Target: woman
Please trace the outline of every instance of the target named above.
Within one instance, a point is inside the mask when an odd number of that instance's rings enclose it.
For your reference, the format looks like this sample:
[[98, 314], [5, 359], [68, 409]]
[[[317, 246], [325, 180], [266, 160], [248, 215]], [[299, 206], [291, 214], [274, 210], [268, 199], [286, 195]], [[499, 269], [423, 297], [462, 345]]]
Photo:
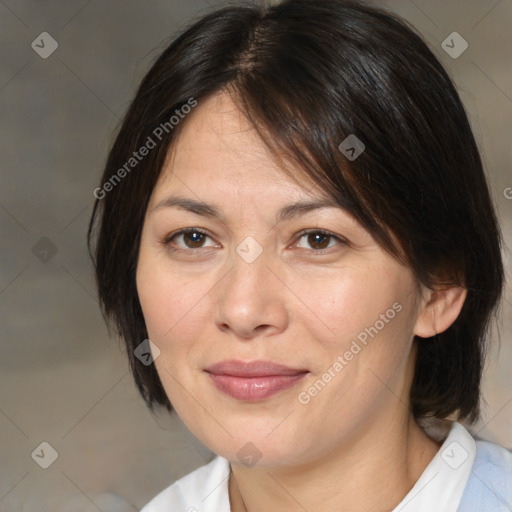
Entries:
[[500, 236], [481, 161], [463, 106], [448, 75], [421, 38], [398, 17], [356, 0], [286, 0], [272, 7], [228, 7], [203, 17], [168, 46], [143, 80], [108, 157], [89, 230], [89, 243], [98, 229], [93, 254], [103, 312], [125, 340], [136, 385], [150, 408], [160, 405], [177, 412], [187, 426], [218, 457], [158, 494], [142, 511], [278, 512], [297, 511], [512, 511], [512, 455], [501, 446], [473, 439], [464, 426], [477, 421], [485, 339], [503, 288]]

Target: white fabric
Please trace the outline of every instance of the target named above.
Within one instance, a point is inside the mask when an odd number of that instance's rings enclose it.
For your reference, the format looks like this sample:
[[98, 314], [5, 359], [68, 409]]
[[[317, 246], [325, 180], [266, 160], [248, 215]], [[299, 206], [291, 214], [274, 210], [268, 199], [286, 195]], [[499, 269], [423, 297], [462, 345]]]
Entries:
[[[463, 426], [454, 422], [448, 435], [440, 449], [411, 490], [392, 512], [431, 512], [435, 510], [446, 512], [456, 512], [471, 472], [476, 453], [476, 442]], [[141, 512], [231, 512], [229, 500], [228, 483], [230, 469], [228, 460], [217, 455], [210, 463], [190, 473], [161, 492], [143, 508]]]
[[431, 512], [435, 510], [446, 512], [456, 512], [468, 481], [476, 454], [476, 443], [473, 438], [461, 424], [454, 422], [448, 436], [437, 453], [411, 490], [393, 512]]

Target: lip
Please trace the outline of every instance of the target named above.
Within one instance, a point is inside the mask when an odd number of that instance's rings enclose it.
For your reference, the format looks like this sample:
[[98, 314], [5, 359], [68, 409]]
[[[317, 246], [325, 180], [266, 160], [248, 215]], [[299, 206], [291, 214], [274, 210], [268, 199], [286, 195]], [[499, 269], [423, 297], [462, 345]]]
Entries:
[[296, 369], [272, 362], [259, 360], [250, 362], [246, 362], [234, 360], [228, 360], [214, 364], [205, 370], [209, 375], [217, 389], [239, 400], [254, 401], [267, 399], [275, 394], [291, 387], [309, 372], [305, 369]]
[[226, 360], [212, 365], [206, 369], [207, 372], [218, 375], [226, 375], [238, 377], [256, 377], [279, 376], [290, 376], [309, 371], [303, 368], [297, 369], [291, 368], [271, 361], [257, 360], [247, 362], [236, 360]]

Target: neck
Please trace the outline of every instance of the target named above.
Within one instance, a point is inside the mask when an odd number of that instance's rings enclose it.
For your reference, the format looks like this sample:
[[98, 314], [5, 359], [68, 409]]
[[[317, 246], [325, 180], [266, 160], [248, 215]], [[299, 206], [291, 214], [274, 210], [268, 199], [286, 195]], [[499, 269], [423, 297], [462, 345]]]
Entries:
[[229, 480], [229, 493], [232, 512], [288, 512], [300, 510], [311, 512], [339, 511], [362, 512], [379, 512], [393, 510], [414, 485], [441, 446], [427, 436], [411, 416], [402, 420], [400, 426], [396, 422], [365, 429], [322, 458], [295, 467], [249, 468], [237, 463], [231, 463], [232, 473]]

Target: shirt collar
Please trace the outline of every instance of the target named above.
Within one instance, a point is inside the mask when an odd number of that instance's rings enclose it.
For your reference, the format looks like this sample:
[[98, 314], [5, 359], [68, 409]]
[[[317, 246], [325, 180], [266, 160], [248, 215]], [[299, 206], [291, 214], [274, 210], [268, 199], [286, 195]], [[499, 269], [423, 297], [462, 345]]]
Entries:
[[443, 512], [456, 512], [468, 481], [476, 454], [476, 442], [466, 429], [459, 422], [454, 422], [447, 437], [439, 450], [411, 490], [392, 512], [430, 512], [434, 510], [443, 510]]

